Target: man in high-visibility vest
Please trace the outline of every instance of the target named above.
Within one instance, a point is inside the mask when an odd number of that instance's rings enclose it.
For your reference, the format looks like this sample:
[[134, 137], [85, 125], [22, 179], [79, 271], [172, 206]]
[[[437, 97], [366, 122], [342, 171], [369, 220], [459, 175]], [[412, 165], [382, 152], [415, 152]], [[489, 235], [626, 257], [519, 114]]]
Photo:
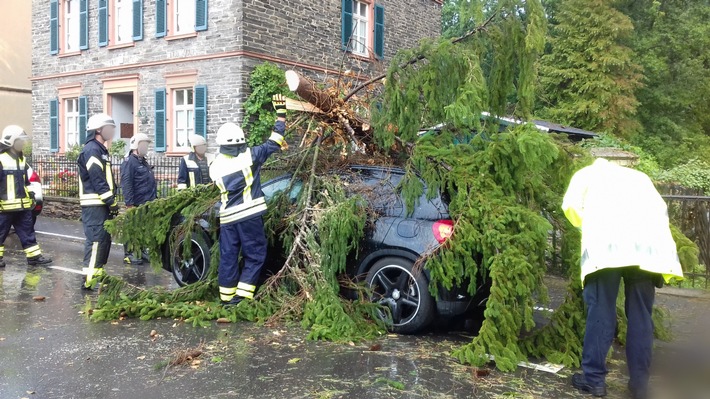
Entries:
[[3, 130], [0, 139], [0, 267], [5, 267], [4, 254], [4, 243], [13, 225], [26, 255], [28, 264], [32, 266], [50, 264], [52, 260], [44, 257], [36, 240], [32, 211], [35, 205], [33, 194], [28, 189], [28, 172], [29, 166], [26, 162], [22, 152], [28, 136], [20, 126], [10, 125]]
[[584, 285], [583, 297], [588, 309], [582, 359], [582, 373], [573, 375], [572, 386], [600, 398], [607, 394], [605, 379], [607, 373], [606, 358], [614, 337], [617, 322], [616, 301], [622, 277], [624, 282], [628, 323], [626, 350], [630, 380], [628, 386], [633, 399], [647, 398], [654, 335], [652, 317], [655, 289], [673, 278], [682, 278], [683, 274], [670, 228], [666, 204], [648, 176], [638, 171], [620, 166], [603, 159], [598, 159], [590, 166], [583, 168], [573, 176], [563, 201], [563, 211], [573, 226], [581, 229], [582, 237], [581, 278]]
[[115, 183], [107, 143], [112, 140], [115, 132], [115, 121], [108, 115], [101, 113], [92, 116], [87, 123], [87, 139], [78, 159], [80, 204], [82, 209], [82, 221], [86, 238], [84, 261], [86, 280], [82, 285], [83, 289], [90, 290], [94, 287], [93, 278], [104, 274], [103, 268], [107, 262], [111, 246], [111, 237], [104, 227], [105, 221], [118, 214], [118, 203], [115, 196]]
[[[220, 148], [220, 153], [210, 167], [210, 175], [221, 191], [220, 226], [220, 260], [218, 270], [218, 278], [220, 298], [223, 304], [229, 306], [236, 305], [244, 299], [253, 299], [261, 270], [266, 259], [267, 243], [262, 216], [268, 208], [261, 187], [260, 174], [262, 166], [271, 155], [288, 147], [284, 138], [286, 117], [286, 105], [284, 96], [274, 95], [273, 102], [277, 116], [273, 132], [266, 143], [251, 148], [247, 145], [244, 133], [240, 127], [233, 123], [226, 123], [218, 129], [216, 141]], [[240, 253], [244, 260], [244, 267], [240, 271], [239, 262]]]
[[203, 136], [194, 134], [189, 137], [189, 141], [192, 147], [193, 151], [182, 158], [180, 163], [178, 177], [178, 184], [177, 189], [181, 190], [201, 184], [208, 184], [212, 182], [209, 175], [209, 167], [214, 160], [214, 155], [207, 152], [207, 141]]

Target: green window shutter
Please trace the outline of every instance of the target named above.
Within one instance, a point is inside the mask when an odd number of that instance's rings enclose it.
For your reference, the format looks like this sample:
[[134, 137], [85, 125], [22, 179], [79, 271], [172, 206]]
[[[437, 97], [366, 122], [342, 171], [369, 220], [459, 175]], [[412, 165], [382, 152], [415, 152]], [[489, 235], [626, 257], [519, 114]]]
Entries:
[[166, 139], [166, 89], [157, 89], [155, 92], [155, 150], [159, 152], [165, 152], [167, 148]]
[[196, 0], [196, 16], [195, 31], [203, 31], [207, 30], [208, 24], [208, 0]]
[[59, 30], [58, 19], [59, 11], [58, 0], [51, 0], [50, 3], [50, 55], [58, 54], [59, 50]]
[[156, 37], [162, 37], [166, 36], [167, 30], [167, 9], [166, 0], [156, 0]]
[[206, 138], [207, 136], [207, 86], [195, 86], [194, 91], [194, 121], [195, 133], [200, 135]]
[[98, 45], [101, 47], [108, 45], [109, 37], [109, 31], [108, 4], [107, 6], [108, 0], [98, 0], [98, 30], [99, 36]]
[[375, 54], [378, 59], [383, 59], [384, 57], [384, 6], [377, 4], [375, 6], [375, 20], [374, 43], [374, 50]]
[[59, 152], [59, 118], [58, 99], [54, 99], [49, 101], [49, 115], [50, 125], [49, 129], [50, 147], [50, 152]]
[[351, 51], [350, 39], [352, 35], [353, 31], [353, 4], [352, 0], [342, 0], [341, 30], [341, 43], [343, 51]]
[[89, 32], [88, 27], [88, 0], [80, 0], [80, 36], [80, 50], [85, 50], [89, 48], [88, 39]]
[[132, 11], [133, 21], [133, 33], [132, 37], [134, 41], [138, 41], [143, 40], [143, 0], [133, 0], [133, 7]]
[[86, 128], [88, 116], [88, 105], [86, 96], [80, 96], [78, 99], [79, 115], [78, 122], [79, 138], [79, 142], [81, 146], [85, 143], [87, 135]]

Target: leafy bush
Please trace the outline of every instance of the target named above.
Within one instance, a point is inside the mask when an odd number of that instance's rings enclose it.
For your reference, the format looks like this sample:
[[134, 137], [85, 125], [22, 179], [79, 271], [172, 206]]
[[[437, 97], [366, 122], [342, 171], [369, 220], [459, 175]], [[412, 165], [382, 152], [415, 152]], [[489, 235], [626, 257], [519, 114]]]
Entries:
[[275, 114], [271, 104], [273, 95], [279, 93], [285, 95], [291, 95], [286, 85], [284, 73], [278, 66], [272, 63], [266, 62], [257, 66], [251, 73], [249, 83], [251, 92], [244, 104], [244, 121], [242, 126], [247, 134], [247, 140], [249, 145], [257, 145], [262, 143], [270, 134], [273, 128], [275, 118]]

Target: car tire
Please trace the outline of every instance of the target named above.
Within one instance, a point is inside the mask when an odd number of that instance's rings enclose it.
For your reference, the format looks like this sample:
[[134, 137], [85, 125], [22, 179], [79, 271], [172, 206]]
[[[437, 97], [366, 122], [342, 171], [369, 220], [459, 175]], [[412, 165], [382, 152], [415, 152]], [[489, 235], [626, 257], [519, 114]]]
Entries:
[[171, 246], [170, 254], [171, 271], [176, 282], [179, 286], [184, 286], [204, 280], [207, 276], [207, 272], [211, 261], [211, 249], [210, 240], [204, 232], [195, 232], [190, 235], [191, 243], [190, 256], [187, 260], [184, 256], [184, 249], [183, 247], [186, 236], [184, 235], [178, 236]]
[[386, 306], [389, 310], [380, 311], [380, 317], [388, 324], [388, 328], [393, 332], [403, 334], [411, 334], [419, 332], [428, 326], [436, 315], [435, 304], [429, 290], [427, 278], [421, 273], [413, 273], [414, 263], [407, 259], [396, 257], [389, 257], [378, 260], [370, 269], [366, 277], [366, 282], [372, 291], [372, 300]]

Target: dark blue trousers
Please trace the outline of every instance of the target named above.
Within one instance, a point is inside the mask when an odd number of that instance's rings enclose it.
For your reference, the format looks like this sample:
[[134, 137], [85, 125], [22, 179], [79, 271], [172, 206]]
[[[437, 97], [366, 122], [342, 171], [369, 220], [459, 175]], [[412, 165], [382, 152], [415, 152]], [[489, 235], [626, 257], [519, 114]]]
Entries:
[[583, 297], [587, 307], [587, 320], [583, 347], [582, 368], [586, 380], [593, 386], [605, 385], [605, 377], [607, 373], [606, 358], [613, 341], [617, 324], [616, 302], [621, 279], [624, 279], [626, 303], [625, 307], [628, 323], [626, 346], [627, 363], [630, 377], [629, 385], [635, 389], [645, 389], [648, 383], [654, 336], [652, 313], [655, 293], [654, 274], [641, 270], [637, 267], [604, 269], [586, 276]]
[[34, 221], [31, 210], [20, 210], [22, 211], [6, 212], [0, 213], [0, 256], [4, 256], [4, 243], [11, 229], [14, 225], [15, 231], [28, 258], [40, 255], [41, 252], [37, 243], [34, 227]]
[[[218, 281], [220, 288], [220, 297], [222, 301], [228, 301], [236, 295], [247, 298], [253, 298], [263, 265], [266, 259], [267, 249], [267, 244], [262, 216], [220, 226], [220, 261], [218, 271]], [[239, 266], [239, 258], [240, 252], [245, 263], [242, 271]]]

